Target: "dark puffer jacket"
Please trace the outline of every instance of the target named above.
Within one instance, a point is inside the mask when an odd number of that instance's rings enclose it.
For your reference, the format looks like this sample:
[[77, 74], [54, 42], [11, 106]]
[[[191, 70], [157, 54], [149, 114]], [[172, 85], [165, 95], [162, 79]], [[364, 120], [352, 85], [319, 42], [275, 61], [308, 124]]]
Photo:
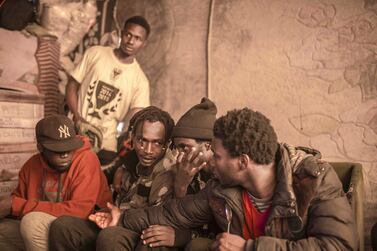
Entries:
[[[357, 244], [357, 237], [351, 208], [343, 191], [341, 183], [332, 167], [320, 159], [320, 153], [312, 149], [304, 148], [295, 148], [281, 143], [276, 159], [277, 185], [273, 199], [271, 212], [265, 228], [265, 235], [253, 240], [248, 240], [244, 250], [356, 250]], [[226, 188], [222, 187], [216, 180], [208, 182], [206, 188], [197, 194], [188, 196], [180, 200], [172, 200], [163, 206], [136, 211], [132, 210], [124, 213], [118, 224], [138, 232], [153, 224], [168, 225], [178, 228], [186, 228], [199, 226], [214, 218], [220, 228], [226, 231], [227, 224], [224, 207], [226, 202], [232, 208], [233, 214], [230, 232], [243, 237], [244, 215], [242, 201], [242, 187]]]

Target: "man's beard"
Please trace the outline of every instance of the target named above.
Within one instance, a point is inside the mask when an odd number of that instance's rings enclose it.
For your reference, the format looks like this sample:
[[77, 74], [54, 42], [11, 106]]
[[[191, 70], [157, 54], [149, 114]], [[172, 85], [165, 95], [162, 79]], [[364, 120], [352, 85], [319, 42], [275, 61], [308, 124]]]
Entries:
[[66, 165], [62, 166], [55, 165], [47, 161], [48, 162], [48, 166], [52, 169], [58, 172], [59, 173], [63, 173], [69, 170], [70, 166], [71, 166], [72, 162], [70, 162]]

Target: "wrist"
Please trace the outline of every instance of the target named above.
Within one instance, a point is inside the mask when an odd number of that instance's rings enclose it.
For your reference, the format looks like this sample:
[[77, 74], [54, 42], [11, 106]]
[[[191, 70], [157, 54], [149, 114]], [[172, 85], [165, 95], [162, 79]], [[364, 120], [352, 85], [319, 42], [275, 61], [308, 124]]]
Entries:
[[185, 196], [187, 192], [187, 186], [180, 185], [176, 185], [174, 186], [175, 196], [177, 198], [181, 198]]

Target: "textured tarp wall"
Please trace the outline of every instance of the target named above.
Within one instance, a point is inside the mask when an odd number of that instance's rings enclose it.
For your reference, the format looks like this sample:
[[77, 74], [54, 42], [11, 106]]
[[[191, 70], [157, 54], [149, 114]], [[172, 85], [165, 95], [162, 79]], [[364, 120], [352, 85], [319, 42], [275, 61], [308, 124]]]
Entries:
[[365, 233], [368, 246], [370, 228], [377, 220], [377, 36], [377, 1], [346, 0], [329, 0], [325, 1], [307, 0], [270, 1], [238, 0], [142, 1], [119, 1], [118, 17], [121, 21], [133, 14], [144, 14], [152, 23], [153, 31], [148, 47], [140, 56], [140, 60], [151, 82], [153, 104], [163, 107], [177, 118], [204, 95], [209, 95], [218, 105], [220, 115], [231, 109], [247, 106], [260, 111], [270, 118], [279, 135], [279, 140], [293, 144], [313, 147], [320, 150], [326, 160], [360, 162], [364, 167], [365, 191]]

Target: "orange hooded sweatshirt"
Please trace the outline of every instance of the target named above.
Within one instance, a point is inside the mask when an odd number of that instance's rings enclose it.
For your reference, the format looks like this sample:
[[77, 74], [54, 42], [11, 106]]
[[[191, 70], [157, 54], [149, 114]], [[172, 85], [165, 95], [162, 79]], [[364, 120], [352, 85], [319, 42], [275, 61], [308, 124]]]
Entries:
[[[102, 208], [106, 208], [106, 202], [112, 202], [112, 198], [106, 178], [101, 170], [99, 161], [95, 153], [91, 151], [90, 147], [89, 138], [78, 136], [84, 141], [84, 145], [74, 152], [72, 164], [68, 171], [61, 174], [50, 168], [44, 160], [40, 153], [33, 156], [26, 162], [20, 171], [19, 176], [19, 182], [18, 186], [12, 194], [12, 215], [21, 219], [26, 214], [33, 211], [45, 212], [54, 216], [69, 215], [86, 219], [93, 210], [96, 205]], [[59, 177], [61, 181], [60, 203], [56, 201], [59, 181]]]

